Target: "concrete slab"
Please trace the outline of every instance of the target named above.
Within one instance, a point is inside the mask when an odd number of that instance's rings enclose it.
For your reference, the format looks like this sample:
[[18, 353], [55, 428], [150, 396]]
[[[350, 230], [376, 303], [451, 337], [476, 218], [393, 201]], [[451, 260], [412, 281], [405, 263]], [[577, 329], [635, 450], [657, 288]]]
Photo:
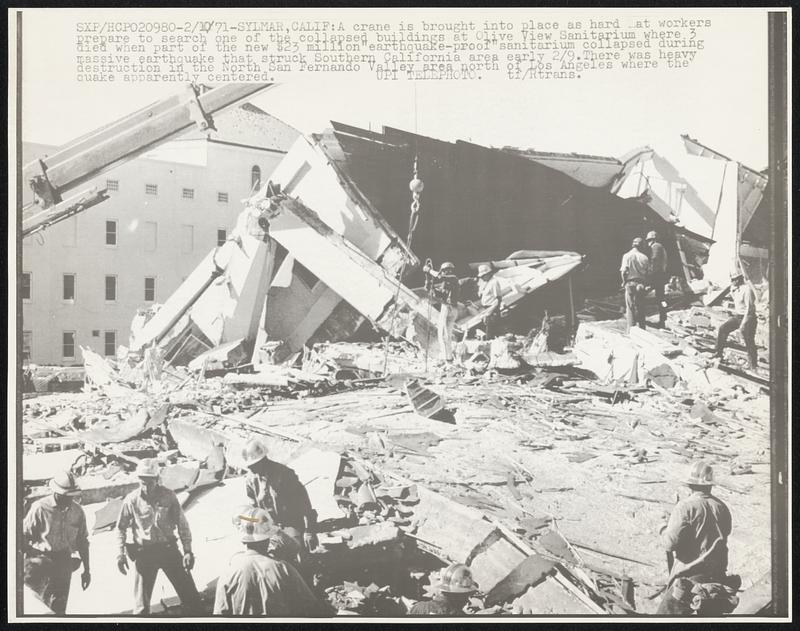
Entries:
[[317, 517], [320, 522], [330, 519], [339, 519], [345, 515], [334, 498], [336, 480], [341, 464], [341, 457], [339, 453], [312, 448], [306, 451], [290, 461], [288, 465], [297, 473], [298, 477], [305, 487], [312, 505], [317, 513]]
[[58, 472], [69, 469], [76, 459], [85, 453], [80, 449], [69, 449], [67, 450], [55, 451], [47, 453], [29, 454], [23, 455], [23, 478], [25, 482], [33, 482], [37, 483], [46, 481], [53, 477]]

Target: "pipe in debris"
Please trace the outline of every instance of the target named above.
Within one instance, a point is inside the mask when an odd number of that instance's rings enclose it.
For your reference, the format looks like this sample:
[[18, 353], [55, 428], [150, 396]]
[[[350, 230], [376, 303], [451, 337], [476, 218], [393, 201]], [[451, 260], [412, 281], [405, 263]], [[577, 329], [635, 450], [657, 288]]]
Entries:
[[197, 292], [192, 297], [185, 306], [154, 339], [153, 343], [157, 345], [173, 328], [175, 325], [184, 315], [197, 301], [214, 281], [226, 271], [217, 264], [215, 259], [219, 248], [218, 246], [212, 258], [212, 262], [214, 266], [214, 270], [210, 273], [208, 278]]

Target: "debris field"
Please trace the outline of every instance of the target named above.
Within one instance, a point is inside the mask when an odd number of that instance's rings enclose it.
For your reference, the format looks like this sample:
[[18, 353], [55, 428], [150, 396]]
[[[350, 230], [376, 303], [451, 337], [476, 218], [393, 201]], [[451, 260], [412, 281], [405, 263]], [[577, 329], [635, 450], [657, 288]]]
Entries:
[[[670, 313], [666, 329], [633, 330], [628, 336], [622, 321], [581, 321], [573, 347], [565, 352], [534, 352], [537, 340], [510, 335], [489, 341], [467, 340], [458, 343], [454, 365], [435, 362], [410, 344], [320, 343], [292, 366], [276, 365], [256, 373], [190, 371], [183, 367], [160, 370], [160, 378], [137, 383], [135, 374], [84, 349], [86, 382], [82, 393], [29, 394], [23, 402], [23, 461], [26, 503], [47, 492], [44, 485], [55, 469], [72, 467], [79, 475], [99, 585], [120, 584], [119, 596], [100, 599], [74, 585], [70, 600], [73, 613], [126, 613], [130, 590], [102, 551], [113, 557], [113, 528], [122, 497], [138, 484], [132, 471], [141, 458], [156, 456], [164, 463], [162, 483], [179, 493], [195, 535], [197, 587], [212, 595], [218, 572], [239, 544], [226, 516], [244, 499], [240, 448], [249, 437], [261, 436], [274, 458], [295, 468], [319, 516], [320, 546], [311, 556], [315, 588], [333, 612], [380, 616], [403, 615], [435, 579], [435, 572], [449, 562], [467, 562], [482, 590], [467, 605], [473, 613], [632, 614], [653, 612], [667, 573], [657, 537], [658, 526], [682, 494], [680, 474], [692, 458], [704, 458], [715, 467], [719, 481], [715, 491], [732, 509], [735, 527], [729, 541], [731, 569], [743, 577], [742, 590], [756, 584], [769, 569], [769, 383], [737, 367], [746, 354], [734, 348], [730, 364], [713, 364], [702, 353], [723, 315], [718, 308], [696, 307]], [[153, 611], [171, 611], [178, 601], [166, 580], [155, 589]], [[633, 596], [623, 588], [632, 581]]]

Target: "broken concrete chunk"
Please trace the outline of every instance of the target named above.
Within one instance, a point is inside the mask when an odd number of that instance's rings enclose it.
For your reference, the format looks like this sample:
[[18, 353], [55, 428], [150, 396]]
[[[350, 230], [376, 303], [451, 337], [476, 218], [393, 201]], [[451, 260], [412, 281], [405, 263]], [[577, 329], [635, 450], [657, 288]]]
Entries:
[[556, 530], [550, 529], [538, 538], [538, 544], [555, 556], [571, 564], [579, 564], [581, 560], [576, 557], [566, 539]]
[[394, 524], [387, 522], [380, 522], [375, 524], [363, 526], [358, 526], [347, 530], [351, 538], [347, 542], [349, 548], [354, 549], [366, 546], [373, 545], [383, 544], [398, 540], [400, 537], [400, 530]]
[[405, 385], [405, 390], [408, 397], [416, 412], [422, 416], [430, 418], [441, 412], [444, 408], [444, 403], [442, 397], [431, 390], [420, 385], [417, 380], [408, 380]]
[[199, 463], [192, 464], [171, 465], [161, 469], [160, 480], [160, 484], [167, 488], [176, 492], [187, 489], [193, 485], [199, 474]]
[[554, 571], [554, 562], [535, 554], [526, 558], [517, 566], [502, 580], [489, 591], [485, 600], [486, 607], [491, 607], [509, 601], [523, 593], [530, 587], [534, 587], [544, 580], [546, 576]]
[[122, 505], [123, 497], [109, 498], [104, 505], [95, 512], [94, 517], [94, 524], [92, 530], [93, 533], [99, 532], [116, 524]]

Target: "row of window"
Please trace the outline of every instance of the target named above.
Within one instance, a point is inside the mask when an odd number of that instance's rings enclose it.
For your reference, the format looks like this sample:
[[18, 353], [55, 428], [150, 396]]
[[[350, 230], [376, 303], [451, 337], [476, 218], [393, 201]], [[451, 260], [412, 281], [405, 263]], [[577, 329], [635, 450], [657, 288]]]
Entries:
[[[151, 196], [158, 196], [158, 184], [145, 184], [145, 194]], [[188, 200], [193, 200], [195, 196], [195, 188], [182, 188], [181, 197]], [[108, 191], [119, 191], [120, 187], [119, 180], [106, 180], [106, 187]], [[227, 192], [217, 192], [217, 203], [228, 203], [229, 199], [229, 196]]]
[[[76, 358], [76, 331], [62, 331], [62, 358], [68, 360]], [[105, 356], [112, 357], [116, 355], [117, 339], [117, 335], [116, 331], [103, 331], [103, 352]], [[31, 357], [33, 341], [32, 331], [23, 331], [22, 342], [22, 357], [23, 361], [29, 361]], [[92, 337], [100, 337], [100, 331], [95, 329], [92, 333]]]
[[[182, 247], [184, 254], [193, 251], [194, 247], [194, 226], [188, 225], [182, 225]], [[105, 220], [105, 245], [118, 245], [118, 232], [116, 220]], [[227, 230], [220, 227], [217, 231], [217, 246], [224, 244], [227, 238]], [[146, 222], [153, 225], [147, 232], [151, 233], [153, 243], [152, 247], [155, 248], [155, 240], [156, 224], [153, 222]]]
[[[76, 298], [76, 274], [70, 273], [66, 273], [62, 275], [62, 300], [67, 301], [74, 301]], [[109, 303], [117, 300], [117, 276], [113, 275], [106, 275], [104, 281], [104, 290], [105, 300]], [[144, 277], [144, 301], [151, 302], [155, 301], [155, 295], [156, 277]], [[20, 287], [21, 296], [23, 300], [30, 300], [32, 280], [30, 272], [23, 272]]]
[[[251, 190], [255, 190], [259, 188], [261, 183], [261, 170], [259, 166], [255, 165], [251, 169]], [[120, 185], [119, 180], [108, 179], [106, 182], [106, 188], [110, 191], [120, 191]], [[145, 184], [145, 195], [158, 196], [158, 184]], [[182, 188], [181, 198], [190, 200], [194, 199], [195, 190], [192, 188]], [[227, 192], [217, 192], [217, 201], [220, 203], [228, 203], [229, 198]]]

